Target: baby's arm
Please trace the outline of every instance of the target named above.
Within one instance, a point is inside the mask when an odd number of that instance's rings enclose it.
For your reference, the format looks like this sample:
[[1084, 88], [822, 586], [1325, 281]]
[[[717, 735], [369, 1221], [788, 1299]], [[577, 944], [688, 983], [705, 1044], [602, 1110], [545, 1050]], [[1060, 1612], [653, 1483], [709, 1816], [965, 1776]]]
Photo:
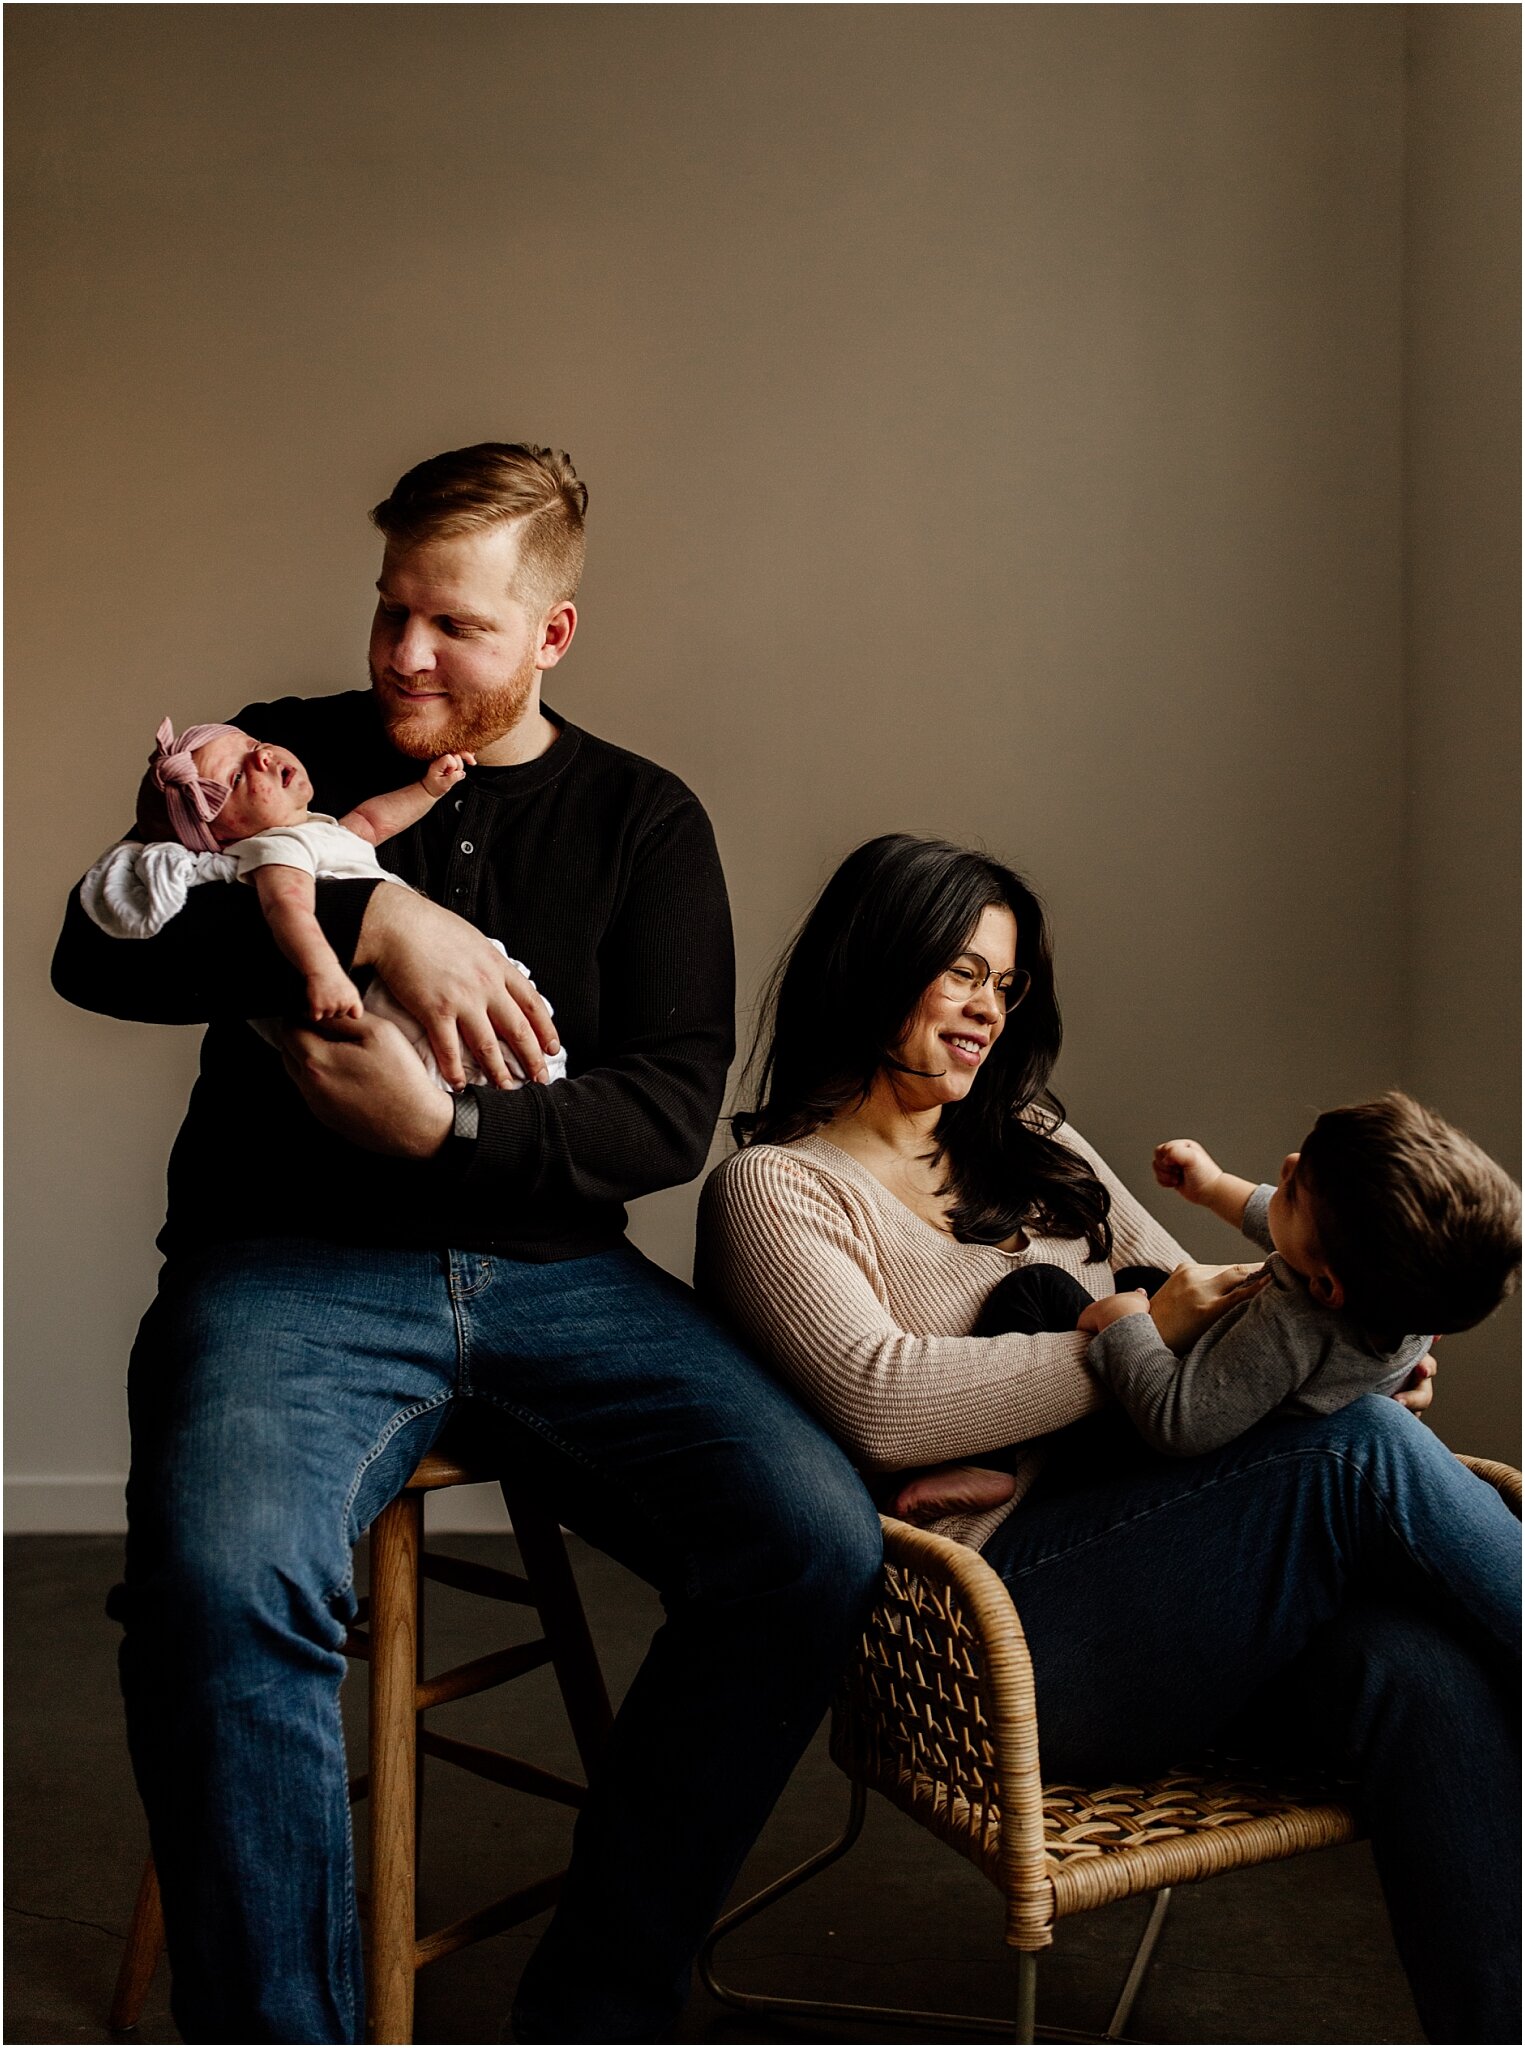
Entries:
[[339, 821], [344, 827], [375, 846], [422, 819], [437, 800], [462, 779], [467, 765], [475, 765], [474, 753], [447, 753], [435, 759], [418, 782], [364, 801]]
[[1216, 1322], [1180, 1359], [1165, 1345], [1150, 1317], [1123, 1315], [1104, 1328], [1089, 1348], [1088, 1362], [1153, 1448], [1170, 1456], [1194, 1456], [1222, 1447], [1276, 1409], [1300, 1388], [1318, 1364], [1317, 1331], [1310, 1333], [1297, 1327], [1294, 1302], [1273, 1284], [1248, 1302], [1240, 1312]]
[[1242, 1226], [1245, 1208], [1257, 1184], [1226, 1173], [1198, 1142], [1188, 1139], [1165, 1141], [1154, 1150], [1153, 1171], [1160, 1186], [1176, 1188], [1190, 1204], [1205, 1207], [1236, 1229]]
[[338, 1016], [362, 1017], [361, 997], [323, 933], [315, 914], [315, 880], [306, 870], [271, 863], [256, 869], [253, 879], [263, 913], [280, 950], [304, 976], [310, 1016], [315, 1022]]

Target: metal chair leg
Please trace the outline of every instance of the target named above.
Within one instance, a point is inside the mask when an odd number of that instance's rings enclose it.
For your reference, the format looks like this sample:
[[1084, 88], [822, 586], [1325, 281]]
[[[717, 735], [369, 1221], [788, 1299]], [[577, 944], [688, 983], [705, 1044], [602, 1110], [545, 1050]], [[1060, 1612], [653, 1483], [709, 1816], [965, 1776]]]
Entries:
[[1036, 1983], [1038, 1958], [1036, 1953], [1019, 1951], [1017, 1955], [1018, 1971], [1016, 2010], [1016, 2041], [1021, 2044], [1034, 2044], [1036, 2037]]
[[1171, 1888], [1165, 1887], [1155, 1894], [1151, 1911], [1142, 1937], [1136, 1950], [1104, 2037], [1106, 2041], [1120, 2041], [1162, 1932], [1172, 1896]]
[[867, 1799], [865, 1788], [853, 1781], [846, 1824], [840, 1837], [727, 1913], [715, 1925], [699, 1953], [698, 1968], [702, 1984], [719, 2001], [743, 2011], [776, 2013], [792, 2019], [880, 2019], [945, 2028], [968, 2035], [993, 2035], [1027, 2045], [1045, 2039], [1103, 2044], [1120, 2041], [1160, 1937], [1171, 1896], [1168, 1887], [1157, 1895], [1104, 2036], [1061, 2026], [1036, 2026], [1037, 1954], [1018, 1951], [1015, 2011], [1009, 2020], [840, 2001], [815, 2001], [744, 1991], [723, 1982], [716, 1973], [713, 1953], [721, 1940], [842, 1858], [858, 1839], [864, 1825]]

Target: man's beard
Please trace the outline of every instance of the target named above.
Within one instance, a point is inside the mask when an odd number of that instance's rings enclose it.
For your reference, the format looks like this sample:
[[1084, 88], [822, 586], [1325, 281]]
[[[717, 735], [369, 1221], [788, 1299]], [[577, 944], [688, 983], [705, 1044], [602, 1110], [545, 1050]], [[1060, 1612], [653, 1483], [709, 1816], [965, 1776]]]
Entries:
[[519, 672], [498, 688], [476, 694], [464, 702], [450, 702], [441, 709], [438, 700], [412, 707], [378, 674], [373, 664], [368, 665], [370, 680], [390, 742], [397, 750], [413, 759], [430, 760], [448, 752], [474, 752], [489, 747], [518, 723], [532, 697], [538, 670], [531, 654]]

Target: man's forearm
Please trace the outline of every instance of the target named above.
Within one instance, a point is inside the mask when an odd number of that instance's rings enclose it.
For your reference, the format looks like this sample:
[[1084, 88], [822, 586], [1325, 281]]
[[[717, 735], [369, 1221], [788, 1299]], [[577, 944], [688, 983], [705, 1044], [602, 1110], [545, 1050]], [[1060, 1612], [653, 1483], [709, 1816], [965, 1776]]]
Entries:
[[[67, 1000], [87, 1010], [136, 1021], [197, 1024], [218, 1018], [286, 1014], [303, 1008], [302, 980], [277, 948], [252, 888], [212, 885], [192, 891], [184, 908], [152, 939], [125, 939], [108, 936], [93, 923], [72, 891], [52, 965], [53, 987]], [[365, 879], [320, 883], [316, 892], [316, 916], [340, 964], [352, 965], [367, 904], [378, 883]]]

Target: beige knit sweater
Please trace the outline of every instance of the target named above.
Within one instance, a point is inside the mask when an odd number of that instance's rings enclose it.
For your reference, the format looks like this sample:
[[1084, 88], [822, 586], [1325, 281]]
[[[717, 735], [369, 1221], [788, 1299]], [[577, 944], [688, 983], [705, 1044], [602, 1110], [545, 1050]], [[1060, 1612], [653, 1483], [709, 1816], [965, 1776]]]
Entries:
[[[970, 1331], [990, 1288], [1015, 1267], [1044, 1262], [1072, 1273], [1095, 1298], [1114, 1291], [1111, 1267], [1090, 1261], [1085, 1240], [1034, 1237], [1016, 1253], [957, 1241], [908, 1209], [851, 1156], [817, 1135], [788, 1146], [758, 1144], [730, 1156], [709, 1177], [699, 1207], [697, 1283], [763, 1357], [775, 1367], [866, 1471], [887, 1470], [965, 1458], [1041, 1438], [1103, 1405], [1106, 1397], [1084, 1363], [1089, 1338], [1076, 1332], [975, 1338]], [[1056, 1135], [1090, 1163], [1112, 1194], [1113, 1267], [1148, 1264], [1171, 1268], [1187, 1256], [1067, 1124]], [[941, 1532], [979, 1546], [1036, 1478], [1042, 1454], [1036, 1449], [1018, 1462], [1016, 1498], [998, 1509], [939, 1522]]]

